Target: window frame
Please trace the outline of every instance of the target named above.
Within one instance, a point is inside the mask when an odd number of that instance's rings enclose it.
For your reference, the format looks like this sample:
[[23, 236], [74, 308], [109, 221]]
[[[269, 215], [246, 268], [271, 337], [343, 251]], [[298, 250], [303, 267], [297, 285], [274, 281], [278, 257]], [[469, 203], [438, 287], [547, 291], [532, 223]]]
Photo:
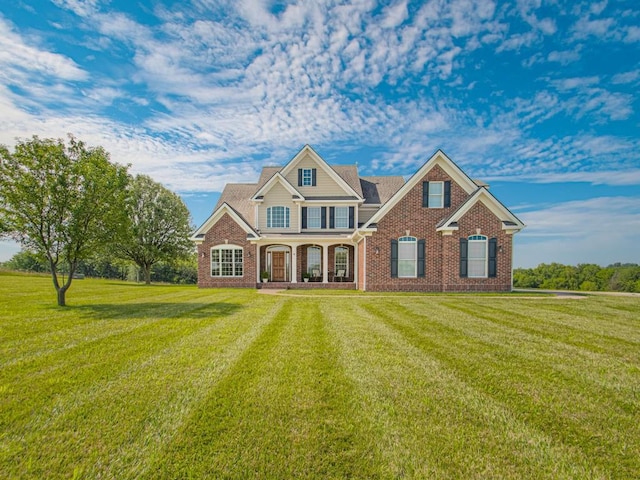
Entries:
[[[444, 208], [445, 185], [445, 181], [429, 181], [428, 204], [428, 208]], [[433, 193], [433, 186], [440, 185], [440, 193]], [[435, 202], [437, 200], [438, 206], [431, 202]]]
[[[223, 244], [221, 245], [217, 245], [210, 248], [210, 276], [213, 278], [240, 278], [244, 276], [244, 248], [237, 245]], [[231, 260], [224, 260], [223, 258], [224, 252], [231, 252]], [[217, 258], [216, 263], [218, 264], [217, 275], [214, 271], [214, 259]], [[230, 273], [224, 274], [225, 270], [225, 264], [227, 267], [226, 272], [232, 271]]]
[[[285, 206], [272, 206], [267, 208], [267, 228], [290, 228], [290, 208]], [[282, 225], [274, 225], [274, 219], [277, 209], [282, 209]]]
[[[349, 207], [337, 206], [334, 209], [334, 229], [349, 229]], [[343, 217], [337, 214], [339, 211], [344, 212], [345, 216]], [[339, 224], [339, 220], [344, 222], [341, 224]]]
[[[307, 220], [306, 229], [322, 229], [322, 207], [307, 207]], [[311, 215], [311, 212], [317, 212], [317, 218]], [[311, 220], [317, 220], [317, 225], [313, 225]]]
[[311, 168], [302, 168], [302, 185], [300, 186], [313, 186], [313, 169]]
[[[398, 278], [418, 278], [418, 238], [411, 236], [403, 236], [398, 239], [398, 248], [397, 263], [398, 261], [397, 274]], [[401, 254], [403, 250], [401, 247], [402, 243], [408, 245], [413, 243], [413, 258], [403, 258]], [[403, 265], [405, 268], [409, 265], [413, 265], [413, 270], [411, 274], [407, 274], [403, 272]]]
[[[467, 278], [488, 278], [489, 268], [488, 269], [489, 253], [489, 240], [487, 236], [483, 235], [472, 235], [467, 238]], [[472, 255], [477, 249], [472, 248], [472, 245], [479, 245], [484, 243], [484, 248], [481, 249], [483, 256], [474, 256]], [[483, 274], [472, 274], [473, 269], [474, 271], [473, 265], [479, 265], [481, 264], [483, 268]]]

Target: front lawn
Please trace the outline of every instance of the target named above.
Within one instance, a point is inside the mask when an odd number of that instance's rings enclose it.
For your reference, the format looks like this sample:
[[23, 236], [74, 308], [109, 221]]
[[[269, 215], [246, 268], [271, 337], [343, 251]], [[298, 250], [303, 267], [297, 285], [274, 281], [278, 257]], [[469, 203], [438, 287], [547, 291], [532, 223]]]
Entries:
[[464, 478], [640, 478], [640, 299], [634, 298], [589, 297], [585, 299], [560, 299], [551, 297], [426, 295], [377, 297], [372, 295], [272, 296], [249, 290], [202, 290], [189, 286], [149, 286], [86, 279], [73, 282], [66, 308], [55, 307], [55, 291], [47, 277], [0, 275], [0, 478]]

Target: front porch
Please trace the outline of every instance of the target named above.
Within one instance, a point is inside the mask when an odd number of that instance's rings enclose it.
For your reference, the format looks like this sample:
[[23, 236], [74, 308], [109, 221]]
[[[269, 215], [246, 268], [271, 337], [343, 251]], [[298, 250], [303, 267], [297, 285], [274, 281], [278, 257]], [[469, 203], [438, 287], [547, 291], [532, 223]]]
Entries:
[[[257, 288], [282, 289], [298, 288], [303, 289], [356, 289], [357, 250], [352, 242], [344, 236], [329, 238], [314, 238], [313, 241], [306, 240], [295, 242], [287, 238], [286, 242], [263, 238], [261, 242], [257, 242], [256, 251], [258, 257], [256, 277]], [[265, 277], [268, 281], [263, 283]]]

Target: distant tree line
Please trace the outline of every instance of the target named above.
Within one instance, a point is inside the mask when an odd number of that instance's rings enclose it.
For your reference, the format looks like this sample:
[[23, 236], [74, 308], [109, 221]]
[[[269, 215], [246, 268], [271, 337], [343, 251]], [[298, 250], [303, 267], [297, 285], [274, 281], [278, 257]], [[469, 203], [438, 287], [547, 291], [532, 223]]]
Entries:
[[[139, 282], [146, 281], [144, 271], [133, 262], [115, 258], [102, 257], [83, 260], [79, 261], [75, 274], [80, 274], [86, 277], [121, 280]], [[185, 258], [180, 258], [173, 261], [160, 261], [155, 264], [151, 272], [151, 281], [178, 284], [197, 284], [197, 259], [195, 253]], [[0, 268], [22, 272], [49, 273], [49, 266], [46, 261], [33, 252], [22, 250], [14, 255], [11, 259], [5, 262], [0, 262]], [[68, 273], [61, 270], [61, 274]]]
[[530, 288], [596, 291], [640, 292], [640, 265], [617, 263], [604, 267], [594, 264], [580, 264], [576, 266], [565, 265], [557, 263], [541, 264], [534, 268], [522, 268], [514, 269], [513, 279], [515, 288]]

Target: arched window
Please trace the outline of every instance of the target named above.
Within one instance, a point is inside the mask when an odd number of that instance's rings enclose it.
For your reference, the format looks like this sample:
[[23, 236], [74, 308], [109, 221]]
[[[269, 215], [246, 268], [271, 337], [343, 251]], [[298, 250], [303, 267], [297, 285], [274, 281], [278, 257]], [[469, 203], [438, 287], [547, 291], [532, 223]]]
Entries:
[[487, 270], [488, 246], [487, 237], [483, 235], [473, 235], [468, 237], [468, 256], [467, 260], [468, 268], [468, 277], [473, 277], [480, 278], [487, 277]]
[[242, 247], [227, 244], [216, 246], [211, 248], [211, 277], [243, 277], [243, 251]]
[[290, 211], [289, 207], [279, 206], [267, 207], [267, 228], [289, 228], [290, 222]]
[[334, 270], [337, 276], [342, 270], [342, 277], [348, 277], [348, 271], [349, 261], [348, 257], [349, 251], [348, 247], [343, 246], [339, 246], [335, 248], [334, 259]]
[[398, 277], [417, 277], [417, 237], [406, 236], [398, 238]]

